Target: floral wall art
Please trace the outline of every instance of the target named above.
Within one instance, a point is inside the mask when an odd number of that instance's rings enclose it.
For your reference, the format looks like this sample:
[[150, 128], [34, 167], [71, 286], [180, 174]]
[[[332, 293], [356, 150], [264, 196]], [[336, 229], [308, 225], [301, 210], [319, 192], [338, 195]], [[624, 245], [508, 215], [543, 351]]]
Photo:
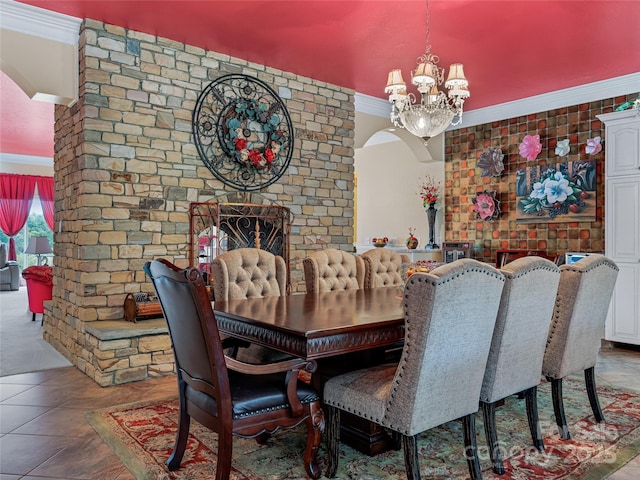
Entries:
[[[624, 102], [636, 100], [637, 93], [569, 106], [452, 130], [445, 133], [444, 226], [444, 242], [473, 242], [473, 258], [495, 263], [497, 249], [542, 250], [553, 256], [569, 251], [604, 252], [604, 212], [605, 130], [597, 115], [611, 112]], [[533, 191], [534, 179], [541, 180], [545, 172], [559, 189], [552, 207], [566, 194], [564, 205], [552, 214], [549, 208], [539, 205], [541, 213], [525, 213], [521, 200], [528, 198]], [[495, 199], [500, 201], [501, 212], [498, 217], [483, 219], [478, 210], [487, 218], [489, 211], [473, 200], [485, 192], [495, 192]], [[578, 204], [570, 199], [569, 185]], [[520, 147], [527, 136], [531, 136], [521, 151]], [[567, 180], [567, 185], [557, 176], [558, 172]], [[581, 191], [574, 191], [579, 186]]]
[[528, 167], [516, 171], [516, 192], [517, 208], [516, 221], [522, 223], [557, 223], [577, 221], [586, 222], [592, 222], [596, 220], [596, 167], [594, 162], [588, 161], [572, 161], [561, 163]]

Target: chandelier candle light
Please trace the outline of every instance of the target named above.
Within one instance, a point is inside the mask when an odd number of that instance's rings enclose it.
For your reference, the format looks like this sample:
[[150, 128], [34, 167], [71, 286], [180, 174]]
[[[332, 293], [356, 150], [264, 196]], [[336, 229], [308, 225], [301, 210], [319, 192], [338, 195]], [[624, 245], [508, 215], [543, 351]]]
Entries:
[[462, 63], [455, 63], [450, 65], [449, 74], [444, 86], [448, 91], [448, 95], [438, 89], [444, 79], [444, 69], [438, 66], [439, 57], [431, 53], [431, 46], [429, 42], [429, 13], [428, 0], [426, 0], [426, 46], [425, 53], [418, 58], [418, 65], [412, 73], [412, 83], [416, 86], [421, 97], [419, 103], [413, 93], [407, 93], [407, 88], [400, 69], [394, 69], [389, 73], [385, 93], [389, 93], [389, 100], [392, 104], [390, 118], [395, 127], [404, 128], [414, 135], [422, 138], [426, 146], [429, 138], [433, 137], [441, 133], [450, 125], [457, 125], [462, 122], [463, 106], [464, 100], [470, 96], [467, 80], [464, 75]]

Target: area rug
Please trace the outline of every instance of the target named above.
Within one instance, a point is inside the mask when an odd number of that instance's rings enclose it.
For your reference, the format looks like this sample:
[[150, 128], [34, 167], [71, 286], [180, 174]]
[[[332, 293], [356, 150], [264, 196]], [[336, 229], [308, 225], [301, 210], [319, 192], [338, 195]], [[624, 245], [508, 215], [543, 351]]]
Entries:
[[[506, 474], [499, 477], [492, 472], [485, 440], [481, 413], [477, 414], [479, 456], [485, 479], [519, 480], [580, 479], [594, 480], [605, 478], [640, 453], [640, 393], [598, 386], [599, 399], [606, 419], [606, 424], [594, 424], [583, 381], [565, 380], [564, 389], [565, 409], [572, 439], [566, 442], [559, 439], [554, 421], [549, 384], [545, 382], [539, 387], [538, 404], [546, 451], [541, 453], [532, 448], [526, 417], [525, 402], [514, 396], [507, 399], [496, 411], [499, 438], [503, 451]], [[204, 479], [215, 478], [217, 435], [192, 421], [189, 441], [181, 469], [169, 473], [164, 464], [171, 452], [177, 427], [178, 409], [177, 398], [160, 401], [145, 401], [89, 412], [87, 416], [92, 426], [138, 480]], [[302, 460], [306, 428], [301, 426], [294, 430], [278, 432], [264, 445], [258, 445], [255, 440], [234, 438], [231, 480], [306, 479]], [[423, 479], [468, 478], [467, 466], [463, 456], [461, 422], [451, 422], [422, 434], [419, 439], [420, 468]], [[343, 444], [336, 478], [366, 480], [405, 479], [403, 451], [391, 451], [369, 457]], [[319, 458], [323, 472], [326, 466], [326, 453], [321, 447]]]

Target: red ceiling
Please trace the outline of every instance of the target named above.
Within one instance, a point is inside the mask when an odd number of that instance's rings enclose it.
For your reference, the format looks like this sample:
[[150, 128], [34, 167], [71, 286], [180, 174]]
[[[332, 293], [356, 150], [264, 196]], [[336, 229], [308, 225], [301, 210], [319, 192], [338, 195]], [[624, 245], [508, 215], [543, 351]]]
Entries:
[[[178, 41], [354, 89], [358, 92], [383, 98], [387, 72], [393, 68], [402, 68], [406, 81], [425, 45], [425, 2], [421, 0], [300, 0], [296, 1], [244, 0], [182, 1], [142, 0], [20, 0], [25, 3], [82, 18], [91, 18]], [[472, 96], [464, 106], [470, 110], [640, 71], [640, 1], [576, 1], [432, 0], [429, 4], [432, 52], [440, 56], [442, 67], [454, 62], [464, 63]]]

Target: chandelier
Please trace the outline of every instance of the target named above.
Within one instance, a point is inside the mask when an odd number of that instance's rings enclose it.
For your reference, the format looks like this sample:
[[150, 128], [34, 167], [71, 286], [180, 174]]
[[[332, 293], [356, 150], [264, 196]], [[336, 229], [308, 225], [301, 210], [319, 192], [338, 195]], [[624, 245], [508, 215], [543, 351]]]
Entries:
[[418, 58], [418, 65], [412, 73], [412, 83], [416, 86], [420, 96], [419, 102], [413, 93], [407, 93], [407, 88], [400, 69], [394, 69], [389, 73], [385, 93], [389, 93], [389, 100], [392, 104], [390, 117], [394, 126], [404, 128], [414, 135], [422, 138], [426, 146], [429, 138], [433, 137], [441, 133], [450, 125], [459, 125], [462, 121], [463, 103], [470, 95], [462, 64], [458, 63], [450, 65], [448, 77], [443, 86], [448, 90], [447, 94], [439, 90], [444, 80], [444, 69], [438, 66], [439, 57], [431, 53], [431, 46], [429, 42], [429, 11], [428, 0], [426, 0], [426, 46], [425, 53]]

